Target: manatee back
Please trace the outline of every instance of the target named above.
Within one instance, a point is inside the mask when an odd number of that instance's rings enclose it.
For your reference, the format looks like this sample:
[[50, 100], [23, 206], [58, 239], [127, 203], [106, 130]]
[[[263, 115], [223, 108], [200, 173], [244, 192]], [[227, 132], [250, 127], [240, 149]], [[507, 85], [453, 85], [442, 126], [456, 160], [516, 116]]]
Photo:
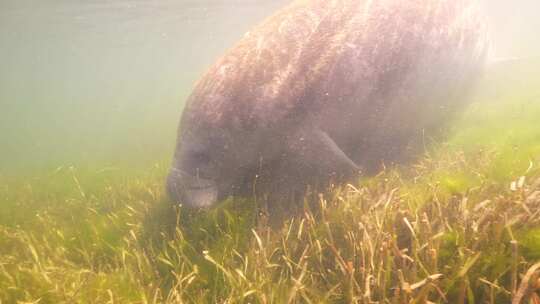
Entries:
[[[414, 114], [419, 108], [447, 106], [442, 100], [428, 103], [426, 95], [445, 95], [453, 87], [458, 89], [473, 78], [483, 61], [487, 47], [485, 28], [472, 0], [443, 1], [439, 0], [336, 0], [332, 1], [314, 0], [298, 0], [275, 14], [248, 33], [212, 67], [198, 83], [190, 99], [188, 110], [192, 116], [216, 125], [238, 124], [246, 128], [273, 127], [280, 125], [286, 120], [300, 121], [307, 115], [322, 113], [330, 108], [352, 108], [357, 120], [370, 121], [365, 125], [371, 129], [392, 129], [391, 123], [399, 113]], [[409, 120], [400, 125], [410, 125]], [[447, 108], [457, 108], [456, 104]]]

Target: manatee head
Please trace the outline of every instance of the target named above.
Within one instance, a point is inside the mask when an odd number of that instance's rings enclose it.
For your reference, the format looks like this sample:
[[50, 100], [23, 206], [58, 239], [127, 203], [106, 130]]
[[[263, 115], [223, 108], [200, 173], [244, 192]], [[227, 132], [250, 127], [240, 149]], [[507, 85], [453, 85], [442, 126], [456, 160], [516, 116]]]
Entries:
[[186, 109], [182, 118], [178, 134], [177, 144], [167, 181], [167, 192], [172, 200], [185, 206], [196, 208], [208, 208], [214, 206], [217, 202], [230, 196], [245, 192], [253, 173], [253, 169], [261, 156], [260, 150], [258, 146], [258, 137], [254, 131], [247, 132], [229, 125], [218, 126], [207, 123], [199, 117]]
[[217, 201], [227, 195], [223, 189], [233, 185], [224, 185], [232, 179], [227, 176], [223, 176], [226, 171], [227, 158], [230, 158], [229, 152], [230, 144], [226, 130], [213, 130], [207, 127], [200, 125], [185, 128], [180, 130], [176, 149], [167, 181], [167, 188], [170, 198], [177, 202], [190, 207], [199, 208], [211, 207]]

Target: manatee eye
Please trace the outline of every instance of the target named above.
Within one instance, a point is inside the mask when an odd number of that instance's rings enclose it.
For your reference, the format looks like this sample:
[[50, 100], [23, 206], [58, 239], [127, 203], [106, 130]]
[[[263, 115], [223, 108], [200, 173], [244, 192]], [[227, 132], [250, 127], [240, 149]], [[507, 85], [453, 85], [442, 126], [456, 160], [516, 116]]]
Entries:
[[198, 163], [209, 163], [211, 159], [210, 160], [210, 156], [207, 153], [198, 151], [196, 152], [192, 152], [191, 155], [191, 159], [197, 162]]

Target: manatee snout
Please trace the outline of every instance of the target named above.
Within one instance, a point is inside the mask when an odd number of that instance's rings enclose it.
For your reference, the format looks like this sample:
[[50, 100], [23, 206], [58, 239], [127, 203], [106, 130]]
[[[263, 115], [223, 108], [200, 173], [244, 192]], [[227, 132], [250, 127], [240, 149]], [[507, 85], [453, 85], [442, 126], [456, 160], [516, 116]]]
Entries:
[[197, 208], [208, 208], [214, 205], [218, 198], [218, 188], [216, 182], [212, 180], [203, 178], [199, 176], [190, 174], [179, 169], [172, 167], [167, 178], [167, 191], [170, 199], [177, 203], [181, 204], [188, 207]]

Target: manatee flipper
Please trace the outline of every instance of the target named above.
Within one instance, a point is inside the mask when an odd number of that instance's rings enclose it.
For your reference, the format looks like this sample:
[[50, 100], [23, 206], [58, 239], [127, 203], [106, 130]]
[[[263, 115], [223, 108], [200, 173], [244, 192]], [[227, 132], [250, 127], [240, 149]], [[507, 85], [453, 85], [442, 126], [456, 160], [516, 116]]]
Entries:
[[295, 132], [286, 136], [281, 155], [268, 164], [269, 170], [265, 176], [264, 172], [260, 177], [259, 184], [258, 203], [262, 210], [271, 211], [270, 223], [272, 227], [280, 227], [284, 219], [303, 210], [303, 206], [295, 202], [302, 202], [307, 203], [312, 207], [317, 207], [318, 193], [323, 192], [330, 186], [359, 176], [361, 170], [344, 152], [327, 133], [316, 127], [308, 126], [299, 129]]
[[360, 173], [360, 167], [353, 162], [339, 147], [327, 133], [316, 127], [308, 126], [302, 128], [292, 135], [287, 138], [287, 144], [288, 150], [286, 156], [288, 156], [292, 166], [297, 168], [300, 174], [312, 174], [322, 182], [334, 179], [346, 179], [354, 177]]
[[327, 133], [316, 127], [309, 126], [300, 129], [296, 132], [287, 136], [285, 146], [286, 148], [274, 167], [271, 186], [267, 197], [262, 202], [272, 209], [272, 226], [279, 227], [281, 221], [302, 210], [302, 206], [293, 203], [301, 201], [315, 203], [320, 192], [324, 192], [330, 186], [358, 176], [361, 170], [339, 147]]

